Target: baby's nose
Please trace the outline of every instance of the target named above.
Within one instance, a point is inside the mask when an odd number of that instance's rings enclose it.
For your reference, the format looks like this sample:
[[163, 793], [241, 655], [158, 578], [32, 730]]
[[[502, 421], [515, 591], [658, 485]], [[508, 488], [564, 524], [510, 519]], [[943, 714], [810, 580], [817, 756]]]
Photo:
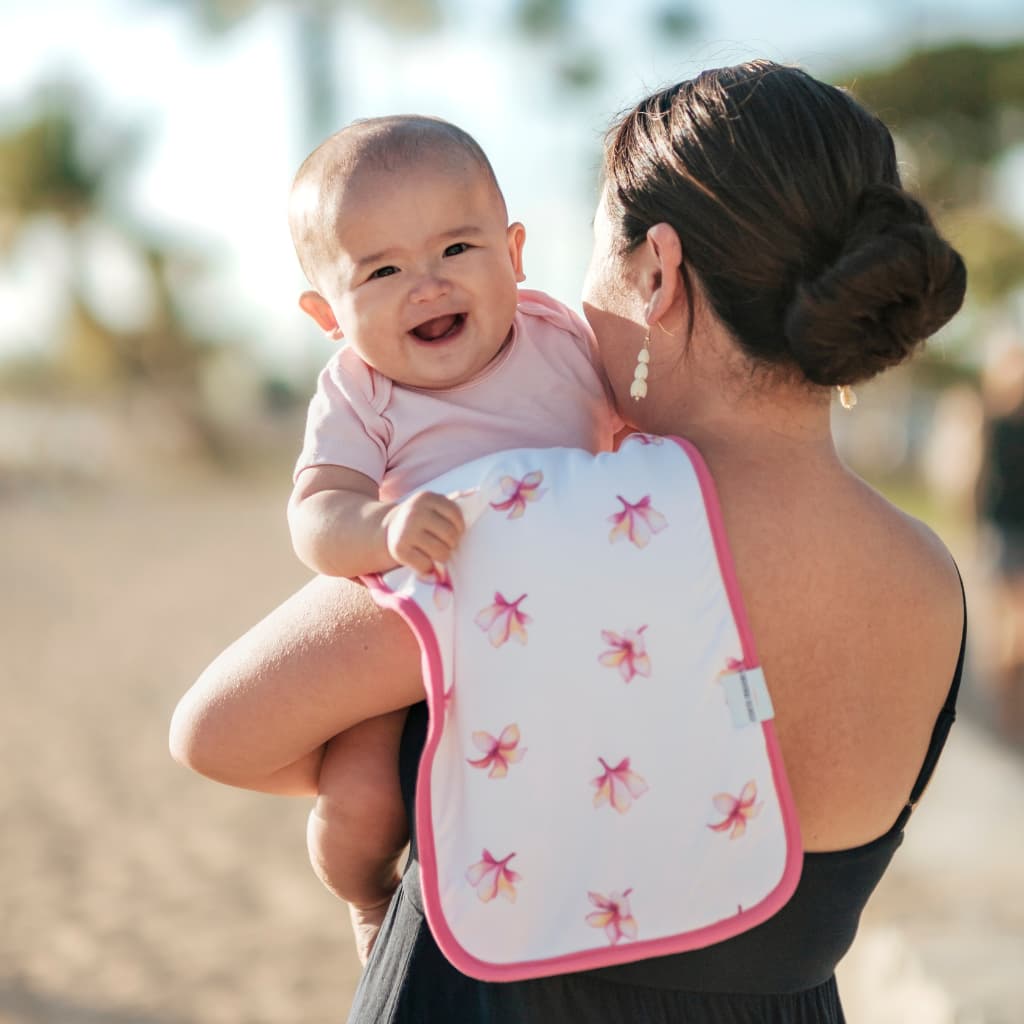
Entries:
[[435, 274], [425, 274], [417, 279], [410, 293], [411, 300], [419, 303], [433, 301], [447, 293], [450, 288], [449, 282], [444, 278]]

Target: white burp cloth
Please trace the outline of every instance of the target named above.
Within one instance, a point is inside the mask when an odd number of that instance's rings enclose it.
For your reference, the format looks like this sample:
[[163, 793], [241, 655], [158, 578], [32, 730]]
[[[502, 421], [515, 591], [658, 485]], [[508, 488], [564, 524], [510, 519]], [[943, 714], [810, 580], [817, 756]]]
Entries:
[[790, 898], [799, 878], [802, 854], [798, 822], [774, 732], [771, 703], [746, 619], [710, 474], [688, 442], [634, 434], [614, 453], [594, 455], [574, 449], [520, 449], [487, 456], [445, 474], [428, 487], [442, 493], [461, 492], [468, 528], [450, 563], [424, 578], [403, 567], [367, 580], [377, 602], [402, 614], [420, 643], [431, 720], [417, 783], [416, 820], [425, 914], [442, 952], [462, 972], [486, 980], [513, 980], [604, 966], [706, 946], [747, 930], [772, 915]]

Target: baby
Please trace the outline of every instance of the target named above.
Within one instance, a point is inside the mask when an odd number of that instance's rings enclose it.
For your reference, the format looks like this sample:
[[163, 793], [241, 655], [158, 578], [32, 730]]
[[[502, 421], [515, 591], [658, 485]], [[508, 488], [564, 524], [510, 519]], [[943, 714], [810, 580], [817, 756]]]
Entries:
[[[312, 289], [301, 294], [300, 305], [331, 338], [345, 342], [320, 375], [289, 504], [289, 523], [295, 551], [309, 567], [323, 574], [352, 577], [405, 565], [425, 576], [448, 559], [465, 528], [460, 508], [452, 497], [418, 489], [433, 478], [463, 462], [507, 448], [564, 446], [607, 451], [619, 426], [585, 321], [546, 295], [519, 290], [525, 229], [509, 222], [504, 200], [488, 160], [474, 139], [452, 124], [424, 116], [395, 116], [356, 122], [324, 141], [301, 165], [293, 185], [288, 214], [296, 253]], [[363, 959], [394, 887], [406, 829], [397, 776], [397, 755], [404, 710], [365, 723], [329, 741], [321, 767], [318, 799], [310, 817], [307, 837], [312, 864], [326, 886], [349, 903]]]

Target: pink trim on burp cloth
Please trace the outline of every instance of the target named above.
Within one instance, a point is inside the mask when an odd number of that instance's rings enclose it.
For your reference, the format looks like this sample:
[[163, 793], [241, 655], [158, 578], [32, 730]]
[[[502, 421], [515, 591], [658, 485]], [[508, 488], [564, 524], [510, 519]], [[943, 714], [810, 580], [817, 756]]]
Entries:
[[451, 563], [423, 579], [405, 567], [368, 580], [377, 602], [401, 613], [420, 641], [431, 723], [418, 777], [416, 815], [425, 912], [440, 949], [458, 970], [483, 980], [513, 980], [586, 969], [689, 950], [729, 938], [767, 919], [789, 899], [798, 881], [802, 855], [798, 823], [772, 722], [772, 710], [742, 603], [711, 477], [697, 451], [686, 442], [633, 434], [617, 452], [594, 456], [574, 449], [514, 450], [479, 459], [442, 476], [430, 488], [441, 492], [466, 491], [468, 529]]

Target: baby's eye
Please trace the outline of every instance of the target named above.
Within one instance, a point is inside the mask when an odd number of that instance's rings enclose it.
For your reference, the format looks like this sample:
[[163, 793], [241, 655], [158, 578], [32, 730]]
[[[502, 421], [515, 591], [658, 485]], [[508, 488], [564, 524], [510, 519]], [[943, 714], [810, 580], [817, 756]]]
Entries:
[[390, 265], [375, 270], [370, 274], [368, 279], [375, 279], [390, 276], [398, 272], [398, 268]]
[[468, 243], [460, 242], [448, 246], [444, 251], [444, 256], [454, 256], [462, 253], [470, 249], [471, 247]]

